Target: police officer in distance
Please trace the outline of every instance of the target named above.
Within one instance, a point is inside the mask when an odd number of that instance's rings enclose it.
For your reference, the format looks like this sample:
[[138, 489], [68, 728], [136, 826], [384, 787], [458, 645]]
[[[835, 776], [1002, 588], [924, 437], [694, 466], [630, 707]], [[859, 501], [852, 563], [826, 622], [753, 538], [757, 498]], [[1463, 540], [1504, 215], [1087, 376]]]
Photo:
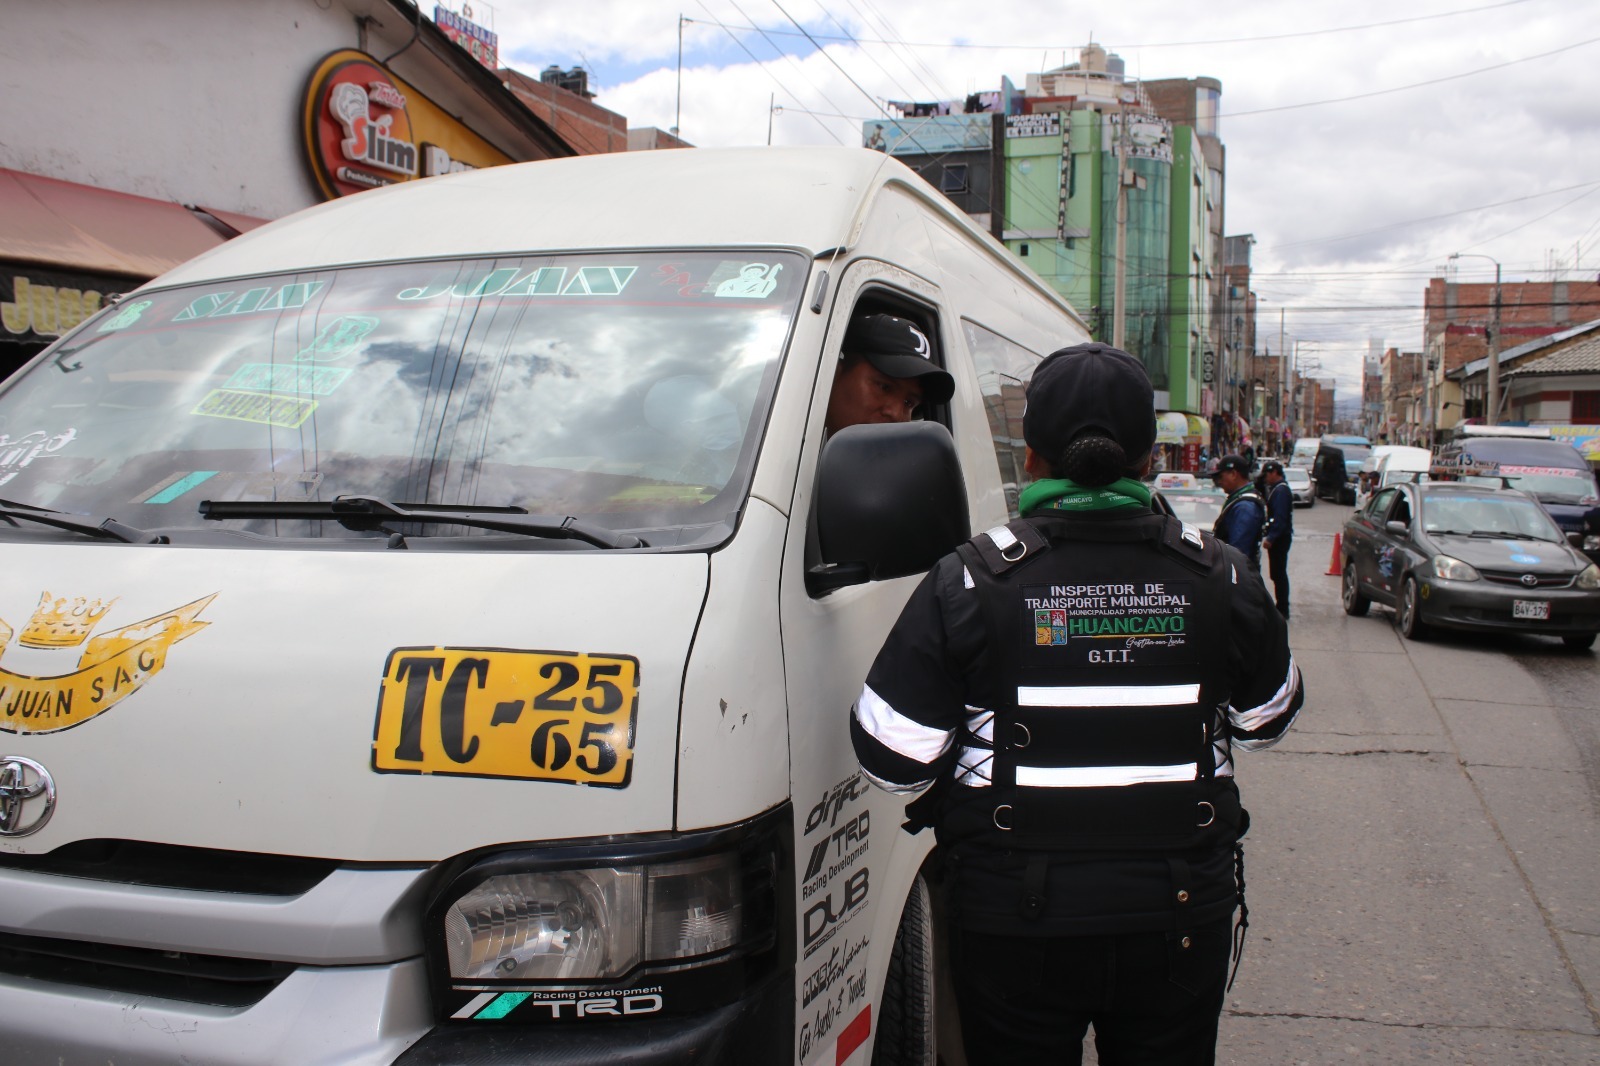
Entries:
[[1211, 475], [1213, 482], [1229, 495], [1213, 526], [1213, 534], [1243, 553], [1253, 569], [1259, 571], [1260, 547], [1265, 521], [1265, 505], [1250, 477], [1251, 465], [1243, 456], [1232, 454], [1223, 457]]
[[1153, 512], [1144, 483], [1156, 432], [1152, 387], [1139, 362], [1120, 350], [1092, 342], [1060, 350], [1040, 363], [1028, 388], [1023, 428], [1032, 483], [1021, 496], [1022, 518], [979, 535], [939, 562], [915, 590], [875, 661], [850, 721], [861, 769], [880, 788], [921, 796], [908, 807], [912, 827], [935, 826], [949, 883], [955, 978], [967, 1059], [973, 1065], [1079, 1062], [1090, 1024], [1102, 1063], [1211, 1064], [1243, 871], [1236, 844], [1249, 824], [1233, 781], [1233, 752], [1269, 746], [1285, 733], [1302, 703], [1301, 680], [1288, 648], [1284, 623], [1241, 553], [1169, 516]]

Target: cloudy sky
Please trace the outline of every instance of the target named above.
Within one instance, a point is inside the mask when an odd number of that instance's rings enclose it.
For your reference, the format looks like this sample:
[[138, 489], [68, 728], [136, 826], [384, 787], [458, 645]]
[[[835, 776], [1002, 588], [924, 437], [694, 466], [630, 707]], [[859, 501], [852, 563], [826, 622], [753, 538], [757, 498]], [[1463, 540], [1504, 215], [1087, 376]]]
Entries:
[[534, 74], [551, 64], [586, 67], [599, 104], [627, 117], [630, 126], [673, 127], [696, 146], [755, 145], [778, 144], [859, 144], [862, 119], [881, 116], [884, 100], [955, 99], [1070, 62], [1090, 39], [1123, 58], [1130, 78], [1214, 76], [1223, 86], [1220, 129], [1227, 152], [1226, 233], [1251, 234], [1261, 342], [1276, 351], [1280, 316], [1301, 363], [1337, 379], [1340, 398], [1357, 396], [1360, 360], [1372, 340], [1409, 350], [1421, 348], [1423, 291], [1430, 276], [1492, 282], [1498, 260], [1504, 281], [1596, 277], [1600, 268], [1600, 3], [1590, 0], [1346, 0], [1341, 4], [1255, 0], [1197, 6], [1181, 0], [1130, 0], [1101, 4], [948, 0], [588, 0], [582, 4], [504, 0], [476, 10], [500, 35], [501, 62]]

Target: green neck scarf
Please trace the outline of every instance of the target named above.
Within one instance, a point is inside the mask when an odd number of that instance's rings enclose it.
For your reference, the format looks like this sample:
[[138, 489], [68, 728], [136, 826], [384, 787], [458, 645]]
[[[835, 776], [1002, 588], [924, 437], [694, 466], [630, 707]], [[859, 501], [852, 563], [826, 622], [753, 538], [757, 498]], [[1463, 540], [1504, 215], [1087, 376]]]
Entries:
[[1054, 510], [1076, 512], [1120, 510], [1149, 510], [1152, 490], [1141, 481], [1125, 477], [1107, 486], [1095, 487], [1084, 487], [1065, 479], [1048, 479], [1035, 482], [1022, 492], [1019, 503], [1020, 512], [1024, 517], [1041, 510]]

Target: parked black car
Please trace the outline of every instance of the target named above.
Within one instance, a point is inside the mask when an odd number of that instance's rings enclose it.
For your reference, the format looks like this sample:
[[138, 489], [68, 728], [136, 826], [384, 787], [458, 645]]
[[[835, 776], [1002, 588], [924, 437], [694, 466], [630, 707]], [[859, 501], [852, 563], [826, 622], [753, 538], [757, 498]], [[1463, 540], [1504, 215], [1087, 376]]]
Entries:
[[1575, 549], [1534, 498], [1522, 492], [1454, 482], [1430, 482], [1385, 487], [1347, 521], [1341, 538], [1342, 602], [1347, 615], [1365, 615], [1373, 601], [1393, 608], [1397, 624], [1407, 638], [1420, 639], [1436, 628], [1481, 629], [1559, 636], [1571, 648], [1590, 648], [1600, 630], [1600, 568]]

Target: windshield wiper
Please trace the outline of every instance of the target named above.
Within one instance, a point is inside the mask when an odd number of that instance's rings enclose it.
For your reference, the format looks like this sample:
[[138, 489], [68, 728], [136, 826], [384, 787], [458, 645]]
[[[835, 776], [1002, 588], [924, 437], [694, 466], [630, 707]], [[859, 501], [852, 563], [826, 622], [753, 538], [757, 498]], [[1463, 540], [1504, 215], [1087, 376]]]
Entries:
[[1536, 539], [1525, 534], [1495, 530], [1473, 530], [1470, 537], [1480, 537], [1488, 539]]
[[350, 530], [365, 532], [383, 530], [385, 522], [413, 522], [433, 524], [451, 524], [553, 539], [577, 539], [602, 548], [630, 548], [647, 546], [645, 541], [634, 535], [616, 532], [569, 516], [557, 518], [530, 515], [523, 507], [461, 506], [390, 502], [377, 497], [350, 495], [323, 502], [287, 501], [200, 501], [199, 513], [208, 520], [253, 519], [277, 519], [338, 522]]
[[71, 514], [14, 501], [0, 500], [0, 519], [9, 520], [13, 526], [20, 519], [80, 533], [98, 539], [105, 539], [134, 544], [170, 544], [168, 536], [155, 534], [122, 523], [113, 518], [101, 518]]

